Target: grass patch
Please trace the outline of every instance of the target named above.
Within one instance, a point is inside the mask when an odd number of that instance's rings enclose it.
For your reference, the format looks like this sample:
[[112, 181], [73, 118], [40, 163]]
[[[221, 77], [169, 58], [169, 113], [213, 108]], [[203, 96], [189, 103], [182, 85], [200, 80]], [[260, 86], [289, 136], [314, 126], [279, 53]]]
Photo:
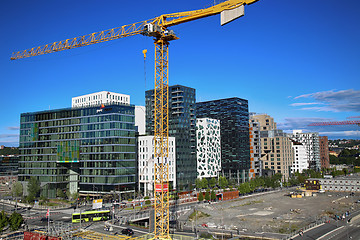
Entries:
[[205, 217], [209, 217], [210, 215], [206, 213], [199, 211], [194, 211], [191, 215], [190, 213], [189, 220], [191, 221], [195, 221], [195, 219], [199, 219]]

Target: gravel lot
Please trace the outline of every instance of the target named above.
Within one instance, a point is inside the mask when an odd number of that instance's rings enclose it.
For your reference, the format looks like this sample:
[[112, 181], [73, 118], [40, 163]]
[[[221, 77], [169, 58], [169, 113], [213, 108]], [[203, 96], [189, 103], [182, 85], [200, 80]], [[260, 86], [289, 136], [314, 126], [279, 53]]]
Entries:
[[[264, 232], [271, 232], [286, 233], [292, 230], [297, 230], [321, 218], [328, 217], [332, 217], [336, 214], [340, 215], [347, 211], [352, 211], [360, 208], [360, 203], [355, 203], [360, 197], [359, 193], [349, 197], [349, 193], [328, 192], [309, 197], [297, 198], [290, 198], [287, 194], [294, 190], [286, 189], [276, 192], [254, 195], [250, 197], [212, 204], [202, 203], [195, 208], [199, 211], [209, 214], [211, 216], [198, 219], [196, 225], [207, 224], [218, 228], [233, 229], [238, 229], [241, 231]], [[191, 226], [191, 223], [186, 224]]]

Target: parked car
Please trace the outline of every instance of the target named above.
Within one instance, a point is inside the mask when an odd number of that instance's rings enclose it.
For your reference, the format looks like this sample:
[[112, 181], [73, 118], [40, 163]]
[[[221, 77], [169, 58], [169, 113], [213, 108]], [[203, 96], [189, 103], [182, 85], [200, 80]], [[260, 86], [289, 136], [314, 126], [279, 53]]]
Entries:
[[42, 222], [48, 223], [47, 222], [49, 221], [51, 223], [55, 222], [51, 219], [47, 220], [49, 219], [46, 217], [44, 217], [39, 220]]
[[130, 236], [134, 234], [134, 231], [132, 229], [128, 228], [124, 229], [120, 232], [123, 234]]

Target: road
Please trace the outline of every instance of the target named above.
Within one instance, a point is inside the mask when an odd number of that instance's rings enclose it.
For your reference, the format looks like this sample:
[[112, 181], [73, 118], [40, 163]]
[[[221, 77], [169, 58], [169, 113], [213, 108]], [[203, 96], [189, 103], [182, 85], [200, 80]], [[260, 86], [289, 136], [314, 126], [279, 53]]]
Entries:
[[[335, 221], [335, 220], [330, 221], [330, 223], [326, 223], [324, 224], [304, 232], [303, 236], [298, 236], [291, 238], [294, 240], [327, 240], [334, 239], [332, 240], [341, 239], [360, 239], [360, 210], [352, 213], [350, 217], [349, 217], [344, 220]], [[352, 221], [351, 219], [357, 219]], [[349, 223], [348, 220], [351, 220]]]

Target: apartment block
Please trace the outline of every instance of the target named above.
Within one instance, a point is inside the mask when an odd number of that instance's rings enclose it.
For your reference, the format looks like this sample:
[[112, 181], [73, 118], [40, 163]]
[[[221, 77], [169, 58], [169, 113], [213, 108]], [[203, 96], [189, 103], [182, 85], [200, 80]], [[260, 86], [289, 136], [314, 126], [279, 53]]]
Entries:
[[316, 171], [320, 171], [321, 168], [320, 157], [319, 134], [317, 132], [303, 133], [302, 130], [293, 130], [293, 134], [288, 134], [289, 137], [295, 141], [299, 142], [305, 146], [307, 152], [309, 165], [309, 169], [312, 169]]
[[260, 127], [260, 123], [256, 121], [251, 121], [251, 115], [250, 117], [249, 125], [250, 153], [250, 163], [249, 178], [250, 180], [254, 178], [262, 176], [263, 165], [261, 159], [260, 161], [261, 155], [261, 148]]
[[128, 95], [117, 93], [106, 91], [100, 91], [102, 92], [91, 93], [93, 94], [88, 94], [72, 98], [72, 108], [87, 107], [93, 106], [108, 105], [120, 104], [123, 105], [129, 105], [130, 103], [130, 96]]
[[291, 167], [294, 161], [294, 152], [291, 139], [287, 137], [286, 133], [281, 130], [276, 129], [276, 124], [273, 118], [266, 114], [261, 114], [255, 115], [254, 113], [251, 117], [250, 122], [258, 122], [260, 127], [261, 151], [261, 156], [260, 160], [262, 160], [264, 169], [272, 170], [276, 173], [281, 173], [283, 177], [283, 180], [287, 180], [289, 178], [291, 171]]
[[[139, 178], [138, 181], [139, 185], [138, 189], [143, 192], [145, 196], [153, 196], [154, 184], [154, 165], [156, 162], [154, 158], [154, 136], [138, 136], [138, 174]], [[176, 186], [176, 148], [175, 137], [169, 137], [168, 141], [169, 151], [169, 155], [166, 163], [168, 167], [168, 174], [170, 189], [172, 189], [171, 185], [172, 186]]]
[[319, 136], [319, 140], [320, 156], [321, 169], [326, 168], [330, 168], [329, 151], [328, 141], [328, 137], [326, 136]]
[[305, 170], [309, 168], [308, 157], [306, 149], [304, 145], [298, 142], [293, 141], [294, 158], [294, 162], [291, 168], [291, 173], [295, 173], [296, 172], [301, 173]]

